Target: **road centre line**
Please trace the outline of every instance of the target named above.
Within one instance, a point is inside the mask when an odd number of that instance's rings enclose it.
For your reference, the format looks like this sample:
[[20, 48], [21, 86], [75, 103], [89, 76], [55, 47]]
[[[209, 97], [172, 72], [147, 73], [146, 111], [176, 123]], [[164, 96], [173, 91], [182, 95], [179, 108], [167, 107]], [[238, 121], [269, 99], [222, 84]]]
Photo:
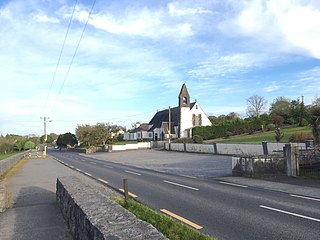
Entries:
[[197, 179], [197, 177], [186, 175], [181, 174], [180, 176], [194, 179]]
[[176, 219], [177, 219], [182, 222], [198, 230], [202, 229], [203, 227], [184, 218], [165, 209], [160, 209], [160, 211]]
[[182, 187], [193, 190], [198, 191], [199, 189], [185, 185], [169, 181], [165, 180], [164, 181], [164, 182], [170, 184]]
[[318, 222], [320, 222], [320, 219], [315, 218], [307, 216], [306, 216], [299, 214], [291, 212], [286, 211], [279, 209], [274, 208], [262, 205], [258, 206], [261, 208], [262, 208], [278, 212], [294, 216], [310, 220]]
[[136, 175], [141, 176], [142, 174], [130, 171], [125, 170], [125, 172]]
[[[138, 196], [130, 192], [128, 192], [129, 196], [134, 197], [132, 198], [137, 198]], [[124, 189], [119, 189], [119, 191], [124, 192]]]
[[96, 163], [94, 162], [89, 162], [92, 164], [96, 165]]
[[102, 166], [112, 169], [113, 167], [112, 166], [104, 165]]
[[309, 197], [303, 196], [292, 194], [290, 194], [290, 196], [298, 198], [307, 199], [308, 200], [319, 201], [320, 203], [320, 199], [318, 198]]
[[248, 186], [238, 184], [232, 183], [221, 181], [219, 181], [219, 183], [228, 185], [240, 187], [244, 188], [248, 188]]

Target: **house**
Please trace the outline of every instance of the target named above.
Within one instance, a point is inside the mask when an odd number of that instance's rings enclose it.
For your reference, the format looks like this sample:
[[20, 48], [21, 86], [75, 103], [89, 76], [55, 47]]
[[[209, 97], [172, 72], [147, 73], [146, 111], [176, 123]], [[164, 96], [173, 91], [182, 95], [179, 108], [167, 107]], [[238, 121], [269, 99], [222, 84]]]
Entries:
[[141, 139], [147, 139], [152, 140], [153, 138], [153, 137], [152, 133], [149, 133], [148, 130], [149, 126], [148, 123], [143, 123], [141, 124], [137, 124], [135, 129], [134, 129], [129, 132], [125, 132], [124, 135], [124, 140], [129, 141], [135, 141]]
[[192, 138], [192, 128], [198, 126], [208, 126], [212, 124], [202, 109], [197, 101], [190, 103], [190, 97], [187, 88], [185, 84], [183, 84], [178, 97], [178, 106], [159, 111], [155, 114], [148, 124], [147, 130], [145, 124], [143, 129], [136, 128], [131, 132], [134, 134], [125, 133], [125, 140], [135, 140], [140, 139], [137, 134], [140, 133], [141, 139], [150, 140], [156, 140], [154, 141], [162, 140], [178, 138]]

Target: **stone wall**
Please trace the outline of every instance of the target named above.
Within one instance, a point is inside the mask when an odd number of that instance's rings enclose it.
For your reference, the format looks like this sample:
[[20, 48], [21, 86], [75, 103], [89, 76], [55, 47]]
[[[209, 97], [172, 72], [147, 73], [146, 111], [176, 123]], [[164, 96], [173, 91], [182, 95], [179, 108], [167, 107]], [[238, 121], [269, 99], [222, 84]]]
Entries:
[[20, 161], [23, 157], [26, 152], [21, 152], [23, 153], [19, 153], [7, 158], [0, 161], [0, 176], [1, 176], [6, 173], [6, 172]]
[[132, 214], [113, 201], [109, 199], [110, 194], [106, 194], [105, 188], [102, 185], [101, 188], [95, 187], [94, 188], [86, 182], [74, 176], [69, 177], [62, 177], [57, 180], [57, 190], [56, 194], [58, 206], [60, 208], [74, 239], [84, 240], [95, 239], [115, 239], [113, 240], [126, 239], [144, 240], [153, 239], [167, 239], [152, 226], [149, 224], [138, 219]]

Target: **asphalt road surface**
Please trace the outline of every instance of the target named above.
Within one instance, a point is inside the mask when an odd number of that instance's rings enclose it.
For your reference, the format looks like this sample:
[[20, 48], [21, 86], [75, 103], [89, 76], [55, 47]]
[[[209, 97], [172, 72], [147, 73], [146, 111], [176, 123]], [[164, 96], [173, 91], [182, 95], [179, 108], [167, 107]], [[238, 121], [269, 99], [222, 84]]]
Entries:
[[[124, 178], [128, 179], [129, 187], [129, 192], [136, 196], [138, 200], [157, 210], [161, 210], [167, 214], [172, 213], [181, 217], [184, 221], [189, 220], [188, 224], [202, 232], [216, 237], [220, 239], [236, 240], [243, 239], [298, 239], [311, 240], [319, 239], [320, 233], [320, 200], [278, 192], [227, 183], [218, 180], [198, 178], [154, 171], [146, 169], [101, 160], [75, 153], [50, 150], [50, 155], [76, 169], [104, 182], [116, 189], [122, 188], [122, 182]], [[162, 152], [164, 160], [168, 156], [166, 152]]]

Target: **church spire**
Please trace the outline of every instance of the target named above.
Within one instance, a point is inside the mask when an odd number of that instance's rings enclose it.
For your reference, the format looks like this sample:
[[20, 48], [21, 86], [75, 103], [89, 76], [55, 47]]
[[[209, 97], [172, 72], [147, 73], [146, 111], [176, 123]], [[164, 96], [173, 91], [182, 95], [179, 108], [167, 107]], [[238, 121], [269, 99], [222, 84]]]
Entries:
[[190, 109], [190, 97], [186, 86], [184, 82], [184, 84], [183, 84], [178, 98], [179, 100], [179, 108], [185, 107], [189, 107]]

